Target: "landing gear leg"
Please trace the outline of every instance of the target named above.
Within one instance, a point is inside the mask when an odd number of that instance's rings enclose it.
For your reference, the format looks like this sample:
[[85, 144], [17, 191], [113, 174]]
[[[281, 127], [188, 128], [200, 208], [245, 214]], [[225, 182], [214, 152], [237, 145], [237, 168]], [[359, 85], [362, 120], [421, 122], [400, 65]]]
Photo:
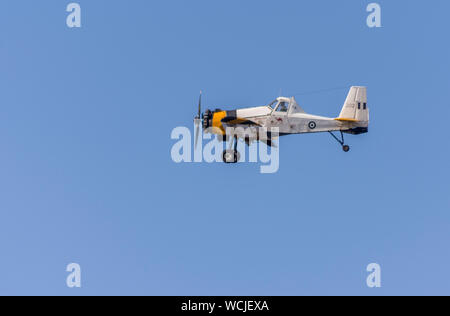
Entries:
[[[230, 144], [230, 148], [224, 151], [223, 154], [223, 162], [226, 163], [237, 163], [240, 159], [240, 155], [238, 151], [237, 150], [238, 142], [238, 138], [236, 137], [235, 136], [233, 140]], [[234, 148], [233, 146], [234, 143]]]
[[340, 131], [341, 137], [341, 139], [338, 138], [333, 132], [329, 131], [329, 132], [337, 142], [341, 145], [344, 152], [349, 152], [351, 147], [345, 144], [344, 135], [342, 131]]

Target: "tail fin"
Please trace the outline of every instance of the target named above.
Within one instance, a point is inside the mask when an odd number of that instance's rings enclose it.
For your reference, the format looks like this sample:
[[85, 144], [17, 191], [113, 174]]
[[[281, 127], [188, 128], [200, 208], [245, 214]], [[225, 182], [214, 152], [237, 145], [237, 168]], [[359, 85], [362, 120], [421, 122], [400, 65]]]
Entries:
[[367, 103], [367, 87], [356, 87], [351, 87], [343, 107], [338, 120], [347, 121], [356, 121], [369, 122], [369, 111]]

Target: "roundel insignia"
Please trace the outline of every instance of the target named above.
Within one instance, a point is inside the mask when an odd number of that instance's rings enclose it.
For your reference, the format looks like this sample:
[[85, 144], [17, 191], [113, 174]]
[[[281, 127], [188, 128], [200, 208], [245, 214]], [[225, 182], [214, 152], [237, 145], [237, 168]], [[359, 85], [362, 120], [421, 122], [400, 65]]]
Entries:
[[310, 121], [308, 125], [310, 129], [315, 129], [317, 125], [316, 124], [314, 121]]

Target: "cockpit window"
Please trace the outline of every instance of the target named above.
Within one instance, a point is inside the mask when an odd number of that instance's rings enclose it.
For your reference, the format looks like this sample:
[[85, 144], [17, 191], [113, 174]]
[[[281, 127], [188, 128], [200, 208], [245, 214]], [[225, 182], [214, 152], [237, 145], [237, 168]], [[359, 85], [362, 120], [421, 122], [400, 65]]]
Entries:
[[289, 108], [289, 104], [291, 103], [285, 101], [281, 101], [277, 99], [269, 104], [268, 106], [276, 112], [285, 113], [287, 113]]
[[275, 108], [278, 102], [278, 100], [275, 100], [269, 104], [269, 108], [270, 106], [273, 110]]
[[288, 103], [286, 102], [280, 102], [277, 108], [276, 107], [276, 112], [287, 112], [288, 110]]

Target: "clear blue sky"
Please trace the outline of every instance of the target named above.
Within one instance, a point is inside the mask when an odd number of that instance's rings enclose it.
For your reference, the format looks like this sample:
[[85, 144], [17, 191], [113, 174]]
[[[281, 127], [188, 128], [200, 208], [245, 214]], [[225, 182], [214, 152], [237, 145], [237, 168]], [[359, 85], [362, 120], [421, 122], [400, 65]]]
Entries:
[[[105, 294], [171, 295], [450, 294], [450, 209], [449, 186], [450, 46], [448, 40], [450, 2], [446, 1], [378, 1], [382, 7], [382, 29], [371, 29], [366, 26], [366, 5], [372, 1], [146, 1], [78, 1], [82, 8], [82, 29], [68, 29], [65, 23], [67, 1], [53, 0], [30, 1], [8, 0], [0, 3], [0, 294], [88, 295]], [[368, 135], [346, 137], [353, 150], [346, 155], [328, 134], [289, 136], [280, 141], [280, 171], [272, 175], [259, 174], [259, 165], [174, 164], [170, 157], [172, 128], [192, 125], [199, 89], [205, 90], [205, 105], [230, 109], [241, 106], [266, 104], [278, 96], [280, 89], [288, 94], [353, 85], [368, 85], [371, 125]], [[338, 115], [348, 90], [344, 89], [296, 97], [307, 112], [331, 116]], [[82, 266], [82, 289], [67, 289], [65, 267], [73, 261]], [[366, 266], [374, 261], [382, 266], [382, 289], [369, 289], [366, 285]]]

